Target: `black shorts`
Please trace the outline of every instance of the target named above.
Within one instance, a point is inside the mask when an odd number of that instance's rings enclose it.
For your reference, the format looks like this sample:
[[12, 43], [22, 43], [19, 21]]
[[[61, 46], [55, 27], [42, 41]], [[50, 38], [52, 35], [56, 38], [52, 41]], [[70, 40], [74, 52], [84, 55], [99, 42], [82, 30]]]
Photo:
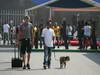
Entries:
[[21, 40], [21, 51], [19, 51], [23, 54], [25, 54], [27, 51], [27, 53], [31, 53], [32, 47], [30, 43], [30, 39], [25, 39]]

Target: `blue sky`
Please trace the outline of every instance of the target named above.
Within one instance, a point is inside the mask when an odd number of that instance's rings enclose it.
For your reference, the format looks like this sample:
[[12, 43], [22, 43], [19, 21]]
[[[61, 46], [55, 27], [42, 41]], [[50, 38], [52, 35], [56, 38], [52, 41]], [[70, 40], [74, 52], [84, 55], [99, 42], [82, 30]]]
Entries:
[[100, 4], [100, 0], [91, 0], [93, 1], [97, 4]]
[[51, 0], [32, 0], [34, 3], [39, 4], [45, 3], [46, 2]]

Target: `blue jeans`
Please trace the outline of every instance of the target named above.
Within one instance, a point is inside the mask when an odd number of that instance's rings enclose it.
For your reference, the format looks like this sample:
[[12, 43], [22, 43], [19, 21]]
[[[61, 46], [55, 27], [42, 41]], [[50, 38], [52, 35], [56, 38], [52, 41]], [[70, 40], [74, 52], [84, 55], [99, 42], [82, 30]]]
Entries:
[[44, 61], [43, 65], [46, 65], [50, 67], [51, 63], [51, 57], [52, 47], [45, 47], [44, 50]]

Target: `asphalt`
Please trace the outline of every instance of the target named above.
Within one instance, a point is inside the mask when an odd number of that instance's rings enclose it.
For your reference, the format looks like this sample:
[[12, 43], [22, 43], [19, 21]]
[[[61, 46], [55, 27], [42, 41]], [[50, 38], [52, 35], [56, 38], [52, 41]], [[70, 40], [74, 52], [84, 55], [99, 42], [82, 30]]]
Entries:
[[[54, 52], [52, 52], [51, 68], [49, 69], [44, 70], [43, 67], [43, 51], [38, 52], [34, 52], [34, 50], [31, 54], [31, 59], [30, 63], [31, 65], [31, 69], [29, 70], [25, 69], [27, 70], [23, 70], [22, 68], [16, 68], [12, 69], [11, 64], [11, 60], [14, 56], [13, 52], [14, 48], [0, 48], [0, 75], [100, 75], [100, 53], [96, 52], [55, 52], [55, 58], [54, 56]], [[59, 61], [58, 61], [60, 56], [66, 56], [66, 55], [70, 56], [70, 60], [71, 61], [67, 62], [67, 67], [64, 69], [60, 69], [59, 66]]]

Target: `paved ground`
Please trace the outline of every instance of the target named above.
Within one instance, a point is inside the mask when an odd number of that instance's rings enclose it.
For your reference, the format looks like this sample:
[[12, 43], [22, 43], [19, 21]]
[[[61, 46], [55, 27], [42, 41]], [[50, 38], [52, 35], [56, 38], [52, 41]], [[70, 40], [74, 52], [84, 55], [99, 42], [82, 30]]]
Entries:
[[54, 53], [52, 53], [52, 60], [51, 69], [44, 70], [42, 66], [43, 60], [43, 52], [32, 52], [31, 57], [31, 70], [24, 70], [20, 68], [18, 69], [12, 69], [11, 66], [11, 59], [13, 56], [13, 50], [12, 52], [13, 48], [11, 51], [11, 48], [0, 48], [0, 75], [100, 75], [100, 53], [84, 53], [78, 52], [80, 53], [74, 52], [76, 53], [72, 52], [74, 53], [68, 52], [69, 53], [63, 52], [56, 52], [56, 59], [59, 59], [60, 56], [64, 56], [69, 55], [71, 59], [71, 61], [67, 63], [67, 65], [66, 69], [59, 69], [59, 61], [56, 61], [54, 57]]

